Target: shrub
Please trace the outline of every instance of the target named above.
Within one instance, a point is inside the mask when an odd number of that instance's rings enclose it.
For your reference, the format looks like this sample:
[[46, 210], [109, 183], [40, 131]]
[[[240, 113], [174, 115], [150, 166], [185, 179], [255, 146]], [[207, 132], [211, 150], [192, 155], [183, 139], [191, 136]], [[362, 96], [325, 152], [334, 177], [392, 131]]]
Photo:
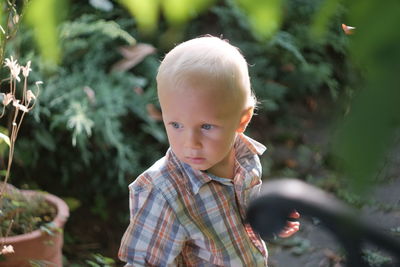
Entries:
[[349, 63], [345, 56], [347, 47], [347, 40], [340, 27], [345, 13], [345, 8], [339, 9], [336, 15], [330, 23], [330, 27], [324, 39], [318, 42], [312, 37], [311, 32], [312, 19], [322, 1], [318, 0], [309, 1], [299, 0], [284, 1], [284, 15], [282, 28], [269, 41], [259, 41], [253, 34], [245, 16], [232, 0], [226, 0], [220, 4], [216, 5], [188, 26], [188, 35], [192, 37], [208, 33], [223, 36], [241, 49], [250, 65], [250, 73], [252, 80], [252, 86], [261, 102], [261, 112], [282, 109], [291, 98], [301, 98], [305, 96], [320, 94], [328, 91], [333, 98], [337, 97], [349, 83], [348, 77]]
[[[72, 195], [82, 199], [87, 198], [99, 200], [118, 195], [127, 195], [127, 184], [165, 152], [167, 146], [163, 126], [152, 118], [149, 107], [157, 106], [155, 83], [156, 70], [165, 51], [160, 49], [157, 54], [148, 56], [132, 70], [112, 71], [112, 67], [121, 57], [117, 49], [122, 45], [128, 46], [143, 38], [161, 47], [166, 24], [161, 23], [159, 34], [150, 38], [137, 35], [135, 20], [117, 5], [112, 12], [93, 11], [87, 4], [75, 3], [72, 7], [72, 15], [60, 28], [64, 55], [62, 62], [57, 68], [50, 69], [43, 65], [34, 66], [43, 70], [37, 79], [46, 81], [40, 100], [34, 113], [36, 121], [28, 128], [32, 131], [22, 131], [16, 153], [17, 163], [29, 167], [30, 172], [24, 172], [22, 167], [15, 177], [21, 183], [33, 184], [38, 181], [37, 186], [51, 189], [55, 193]], [[340, 11], [331, 23], [332, 27], [323, 42], [315, 42], [310, 35], [311, 18], [318, 7], [319, 1], [294, 0], [285, 2], [285, 13], [282, 28], [268, 41], [261, 41], [253, 34], [245, 16], [232, 0], [226, 0], [216, 4], [186, 26], [183, 39], [187, 39], [207, 33], [221, 35], [242, 50], [249, 62], [253, 88], [262, 104], [259, 113], [282, 110], [292, 98], [299, 98], [328, 91], [333, 98], [348, 85], [347, 72], [348, 65], [345, 54], [347, 44], [340, 30], [341, 17], [345, 10]], [[25, 29], [16, 42], [20, 50], [31, 59], [36, 55], [31, 46], [31, 33]], [[55, 180], [61, 180], [63, 187], [56, 186]], [[72, 189], [66, 193], [65, 188]]]
[[[73, 192], [68, 193], [79, 197], [114, 196], [120, 193], [142, 171], [148, 162], [160, 157], [166, 140], [161, 124], [156, 122], [147, 112], [148, 104], [156, 102], [154, 83], [151, 79], [155, 74], [158, 62], [155, 56], [149, 56], [141, 66], [146, 72], [147, 77], [127, 71], [111, 71], [111, 66], [122, 57], [117, 53], [120, 45], [131, 46], [137, 41], [115, 21], [102, 19], [94, 15], [84, 14], [75, 19], [64, 23], [60, 29], [64, 54], [63, 63], [56, 68], [50, 70], [45, 66], [40, 66], [42, 70], [42, 79], [46, 81], [35, 114], [36, 121], [30, 126], [35, 130], [23, 133], [17, 152], [21, 164], [33, 171], [18, 174], [20, 182], [28, 183], [39, 179], [39, 186], [49, 187], [53, 184], [59, 184], [60, 179], [64, 188], [74, 188]], [[29, 41], [30, 33], [25, 31], [23, 43]], [[65, 194], [65, 189], [53, 188], [55, 190]], [[58, 183], [51, 183], [56, 179]]]

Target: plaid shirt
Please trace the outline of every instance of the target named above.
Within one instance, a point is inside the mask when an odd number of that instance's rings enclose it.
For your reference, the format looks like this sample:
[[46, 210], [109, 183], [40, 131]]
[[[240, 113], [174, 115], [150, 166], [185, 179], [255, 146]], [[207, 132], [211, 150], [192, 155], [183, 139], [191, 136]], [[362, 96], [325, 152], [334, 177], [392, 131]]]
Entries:
[[267, 251], [264, 243], [245, 221], [245, 209], [251, 195], [258, 193], [261, 183], [261, 166], [258, 156], [265, 152], [265, 146], [240, 133], [235, 141], [235, 174], [234, 179], [221, 178], [193, 169], [188, 165], [180, 161], [170, 149], [166, 155], [141, 175], [129, 186], [130, 192], [130, 223], [122, 239], [119, 255], [120, 259], [127, 262], [127, 266], [248, 266], [254, 267], [267, 265]]

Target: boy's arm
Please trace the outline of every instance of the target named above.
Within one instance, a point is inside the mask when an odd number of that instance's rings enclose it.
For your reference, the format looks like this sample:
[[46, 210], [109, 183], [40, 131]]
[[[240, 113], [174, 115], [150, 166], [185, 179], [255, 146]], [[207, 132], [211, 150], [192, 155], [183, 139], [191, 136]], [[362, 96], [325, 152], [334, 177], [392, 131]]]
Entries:
[[120, 259], [128, 263], [126, 266], [166, 266], [173, 265], [181, 251], [185, 240], [185, 231], [177, 219], [175, 213], [159, 191], [153, 188], [148, 188], [137, 190], [130, 188], [130, 208], [131, 218], [130, 223], [122, 239], [120, 249], [118, 254]]

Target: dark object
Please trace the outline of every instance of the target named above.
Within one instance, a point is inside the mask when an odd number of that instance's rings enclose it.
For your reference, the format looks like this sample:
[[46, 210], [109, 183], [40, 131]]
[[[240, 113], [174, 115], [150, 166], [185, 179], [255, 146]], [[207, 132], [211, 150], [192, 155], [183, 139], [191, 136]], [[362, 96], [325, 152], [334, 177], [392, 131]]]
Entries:
[[298, 211], [302, 216], [311, 216], [319, 219], [323, 225], [329, 229], [337, 238], [346, 251], [347, 255], [347, 266], [356, 267], [370, 266], [362, 259], [361, 248], [363, 243], [369, 242], [383, 249], [400, 259], [400, 242], [368, 223], [360, 219], [357, 215], [357, 211], [353, 210], [322, 190], [298, 180], [294, 179], [280, 179], [264, 183], [259, 196], [252, 200], [247, 211], [247, 220], [255, 230], [265, 239], [271, 239], [283, 229], [289, 219], [288, 216], [294, 210]]

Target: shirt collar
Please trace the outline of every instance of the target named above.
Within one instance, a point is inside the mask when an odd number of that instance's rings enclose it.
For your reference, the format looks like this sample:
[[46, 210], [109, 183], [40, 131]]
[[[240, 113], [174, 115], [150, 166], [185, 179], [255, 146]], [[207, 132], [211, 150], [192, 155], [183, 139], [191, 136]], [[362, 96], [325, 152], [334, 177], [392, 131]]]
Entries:
[[[197, 194], [202, 186], [207, 183], [213, 180], [219, 181], [212, 176], [203, 171], [193, 169], [191, 166], [179, 160], [173, 151], [170, 148], [167, 153], [168, 159], [169, 164], [172, 164], [174, 169], [176, 168], [183, 172], [183, 175], [187, 177], [188, 185], [194, 194]], [[252, 158], [256, 155], [262, 155], [266, 149], [266, 147], [260, 143], [241, 133], [237, 135], [234, 146], [235, 150], [235, 154], [236, 160], [240, 163], [249, 161], [246, 159]]]
[[[261, 155], [265, 152], [267, 148], [262, 144], [247, 136], [242, 133], [238, 134], [236, 139], [235, 142], [235, 148], [237, 152], [239, 149], [243, 149], [244, 151], [245, 152], [241, 154], [244, 155]], [[242, 153], [238, 153], [236, 154], [240, 154]]]
[[[168, 160], [168, 164], [172, 164], [172, 169], [177, 169], [181, 172], [183, 176], [187, 178], [188, 187], [192, 190], [194, 194], [197, 194], [201, 187], [212, 180], [210, 176], [207, 175], [207, 173], [202, 171], [193, 169], [191, 166], [179, 160], [175, 153], [173, 152], [171, 148], [170, 148], [167, 153]], [[182, 183], [184, 182], [186, 181], [182, 181]]]

